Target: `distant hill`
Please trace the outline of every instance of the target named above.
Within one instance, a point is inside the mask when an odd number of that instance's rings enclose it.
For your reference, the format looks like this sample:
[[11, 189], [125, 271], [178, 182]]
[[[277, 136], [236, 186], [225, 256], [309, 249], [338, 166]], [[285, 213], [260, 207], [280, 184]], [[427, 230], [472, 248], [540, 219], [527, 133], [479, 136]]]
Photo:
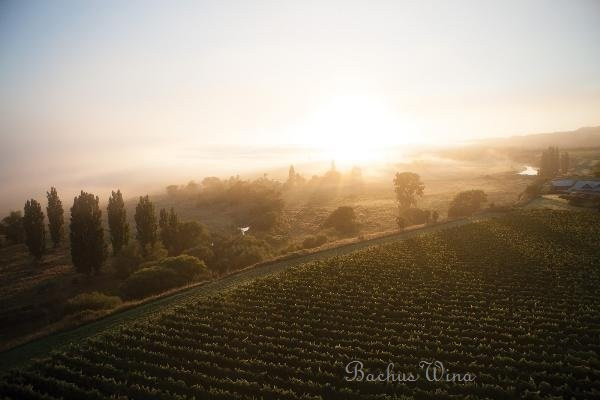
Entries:
[[572, 131], [568, 131], [514, 136], [506, 138], [498, 138], [488, 139], [477, 142], [477, 144], [482, 145], [498, 147], [516, 147], [533, 149], [536, 148], [544, 148], [550, 146], [557, 146], [561, 148], [600, 147], [600, 126], [595, 127], [585, 127]]

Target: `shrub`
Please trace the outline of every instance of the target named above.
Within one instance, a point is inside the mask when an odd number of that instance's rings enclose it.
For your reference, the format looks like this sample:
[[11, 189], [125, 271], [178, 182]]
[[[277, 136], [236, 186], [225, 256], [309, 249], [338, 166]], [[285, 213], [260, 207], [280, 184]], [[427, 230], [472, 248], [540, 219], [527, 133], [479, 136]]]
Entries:
[[168, 290], [183, 285], [201, 277], [207, 278], [210, 274], [204, 262], [199, 260], [195, 257], [187, 255], [183, 255], [176, 257], [168, 257], [161, 260], [157, 263], [141, 269], [134, 273], [125, 281], [121, 287], [122, 292], [126, 298], [142, 298]]
[[200, 276], [207, 277], [210, 275], [205, 263], [197, 258], [189, 255], [181, 255], [176, 257], [168, 257], [160, 260], [157, 266], [163, 268], [172, 270], [188, 282]]
[[213, 263], [209, 264], [210, 269], [220, 274], [247, 266], [261, 261], [268, 257], [272, 256], [272, 249], [267, 242], [252, 235], [247, 234], [243, 237], [237, 236], [227, 236], [215, 234], [212, 239], [214, 244], [212, 248], [215, 255]]
[[3, 218], [0, 224], [0, 233], [5, 234], [7, 242], [14, 244], [23, 243], [25, 239], [25, 233], [23, 225], [23, 220], [22, 215], [20, 211], [12, 211], [7, 217]]
[[396, 217], [396, 221], [398, 229], [402, 231], [403, 230], [404, 230], [406, 226], [406, 222], [405, 218], [401, 217]]
[[487, 201], [487, 195], [481, 190], [470, 190], [458, 193], [451, 202], [448, 212], [448, 217], [459, 217], [472, 215], [481, 209], [481, 205]]
[[523, 193], [520, 194], [519, 198], [523, 201], [527, 201], [535, 198], [539, 196], [546, 180], [537, 178], [536, 180], [527, 186]]
[[181, 285], [185, 284], [185, 279], [172, 269], [167, 269], [156, 266], [144, 268], [134, 273], [125, 281], [121, 287], [124, 296], [129, 299], [146, 297], [150, 295], [156, 294]]
[[213, 250], [208, 246], [204, 244], [201, 244], [194, 247], [188, 249], [183, 252], [184, 255], [189, 255], [197, 258], [205, 262], [209, 267], [213, 261], [215, 256]]
[[302, 243], [302, 248], [306, 249], [318, 247], [327, 242], [327, 237], [324, 235], [320, 235], [316, 236], [310, 236], [306, 237]]
[[356, 216], [353, 208], [348, 206], [341, 206], [332, 212], [327, 219], [324, 224], [325, 228], [333, 227], [334, 228], [341, 233], [345, 234], [349, 234], [354, 233], [357, 229], [357, 225]]
[[424, 210], [417, 208], [410, 208], [405, 210], [402, 214], [402, 216], [405, 220], [408, 225], [413, 225], [429, 223], [431, 216], [431, 212], [428, 210]]
[[135, 242], [131, 242], [121, 249], [121, 252], [115, 258], [114, 265], [115, 273], [119, 278], [124, 279], [128, 277], [137, 270], [143, 268], [144, 264], [149, 265], [153, 265], [147, 263], [153, 263], [166, 257], [167, 253], [166, 249], [161, 245], [157, 244], [147, 249], [147, 253], [145, 257], [142, 252], [139, 244]]
[[86, 310], [107, 310], [115, 308], [122, 303], [121, 298], [117, 296], [111, 296], [96, 292], [86, 293], [80, 294], [68, 300], [64, 311], [69, 314], [80, 312]]

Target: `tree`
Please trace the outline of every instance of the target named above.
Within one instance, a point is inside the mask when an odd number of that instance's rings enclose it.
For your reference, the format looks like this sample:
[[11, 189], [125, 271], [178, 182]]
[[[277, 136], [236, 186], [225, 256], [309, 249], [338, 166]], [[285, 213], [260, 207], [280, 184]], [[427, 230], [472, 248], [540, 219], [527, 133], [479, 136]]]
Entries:
[[208, 239], [208, 236], [203, 226], [194, 221], [180, 222], [177, 215], [172, 207], [168, 213], [164, 208], [160, 210], [159, 217], [160, 236], [161, 240], [168, 252], [169, 256], [178, 256], [185, 250], [193, 247], [199, 244], [200, 239]]
[[594, 167], [594, 176], [596, 177], [600, 177], [600, 162], [596, 162], [596, 163]]
[[156, 242], [157, 238], [157, 226], [154, 205], [150, 200], [148, 195], [140, 197], [137, 205], [135, 214], [136, 230], [137, 232], [136, 237], [140, 244], [144, 254], [146, 254], [146, 246], [149, 245], [153, 246]]
[[111, 196], [109, 199], [107, 210], [109, 227], [113, 252], [114, 255], [119, 254], [122, 248], [128, 243], [129, 237], [129, 226], [127, 222], [126, 212], [123, 198], [119, 189], [117, 192], [112, 191]]
[[169, 253], [169, 255], [173, 255], [173, 248], [177, 239], [177, 232], [179, 223], [177, 215], [172, 206], [168, 213], [166, 209], [162, 208], [159, 213], [159, 217], [160, 237], [165, 247]]
[[431, 216], [429, 210], [424, 210], [417, 208], [409, 208], [400, 213], [400, 215], [404, 219], [406, 224], [408, 225], [425, 224], [429, 222]]
[[458, 193], [451, 202], [448, 212], [448, 217], [454, 217], [469, 216], [481, 209], [481, 205], [487, 201], [487, 195], [481, 190], [470, 190]]
[[397, 219], [396, 220], [397, 226], [400, 231], [402, 231], [404, 230], [406, 226], [406, 222], [405, 218], [399, 216], [395, 218]]
[[104, 231], [102, 225], [102, 215], [99, 206], [99, 198], [90, 193], [81, 191], [80, 195], [74, 198], [73, 205], [71, 209], [70, 234], [71, 250], [71, 257], [75, 268], [78, 272], [90, 275], [93, 273], [99, 273], [107, 257], [107, 246], [104, 240]]
[[45, 238], [44, 215], [40, 203], [33, 199], [32, 199], [25, 202], [23, 221], [23, 225], [25, 233], [25, 242], [30, 252], [36, 259], [40, 259], [45, 251]]
[[558, 147], [548, 147], [548, 149], [542, 152], [540, 166], [539, 175], [547, 178], [551, 178], [557, 175], [560, 171], [560, 155]]
[[569, 153], [567, 152], [563, 152], [561, 158], [560, 163], [560, 167], [561, 171], [563, 174], [567, 174], [569, 170], [570, 166], [570, 162]]
[[296, 177], [296, 173], [294, 168], [293, 165], [290, 165], [288, 173], [288, 178], [287, 182], [289, 186], [294, 186]]
[[58, 247], [63, 238], [64, 234], [63, 227], [64, 229], [64, 212], [61, 200], [60, 199], [55, 188], [51, 187], [49, 192], [47, 192], [47, 213], [49, 224], [48, 223], [51, 239], [55, 248]]
[[12, 211], [9, 215], [2, 219], [2, 221], [0, 224], [0, 233], [4, 234], [9, 242], [13, 244], [23, 243], [25, 239], [25, 233], [23, 225], [23, 219], [21, 211]]
[[404, 210], [412, 206], [416, 206], [417, 202], [417, 197], [422, 197], [425, 186], [421, 181], [419, 175], [411, 172], [403, 172], [401, 173], [396, 173], [393, 183], [397, 202], [400, 210]]
[[345, 234], [349, 234], [355, 232], [357, 228], [357, 224], [356, 217], [355, 213], [352, 207], [346, 206], [341, 206], [332, 212], [327, 219], [324, 224], [324, 228], [333, 227], [338, 231]]
[[186, 249], [191, 248], [201, 243], [208, 242], [208, 235], [204, 226], [195, 221], [186, 221], [177, 225], [176, 235], [175, 240], [171, 249], [171, 254], [174, 256], [178, 256]]

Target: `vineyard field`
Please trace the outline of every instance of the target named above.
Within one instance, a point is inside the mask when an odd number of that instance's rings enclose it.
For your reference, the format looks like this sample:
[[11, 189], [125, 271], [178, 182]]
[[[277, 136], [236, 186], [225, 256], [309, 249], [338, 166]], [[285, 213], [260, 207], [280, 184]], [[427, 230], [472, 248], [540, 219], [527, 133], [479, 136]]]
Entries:
[[[547, 210], [528, 210], [372, 247], [347, 254], [303, 264], [170, 309], [150, 321], [143, 319], [129, 322], [120, 327], [57, 352], [25, 368], [10, 371], [0, 379], [0, 399], [372, 399], [411, 398], [425, 399], [600, 398], [600, 213]], [[348, 367], [359, 361], [365, 374], [384, 375], [392, 364], [394, 374], [419, 375], [418, 380], [398, 382], [359, 380], [355, 371]], [[443, 364], [447, 372], [474, 378], [468, 381], [431, 380], [420, 362]]]

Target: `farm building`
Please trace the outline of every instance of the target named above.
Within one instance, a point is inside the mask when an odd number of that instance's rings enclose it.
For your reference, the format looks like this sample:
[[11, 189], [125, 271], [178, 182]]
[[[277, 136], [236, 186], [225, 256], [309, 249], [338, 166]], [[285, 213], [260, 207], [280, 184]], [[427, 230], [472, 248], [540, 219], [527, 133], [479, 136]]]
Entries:
[[600, 196], [600, 180], [580, 180], [575, 183], [572, 187], [568, 189], [568, 192], [572, 194], [585, 194], [596, 195]]
[[551, 184], [553, 191], [560, 192], [565, 192], [574, 186], [577, 182], [577, 180], [571, 179], [557, 179], [559, 180], [555, 180], [551, 181]]

